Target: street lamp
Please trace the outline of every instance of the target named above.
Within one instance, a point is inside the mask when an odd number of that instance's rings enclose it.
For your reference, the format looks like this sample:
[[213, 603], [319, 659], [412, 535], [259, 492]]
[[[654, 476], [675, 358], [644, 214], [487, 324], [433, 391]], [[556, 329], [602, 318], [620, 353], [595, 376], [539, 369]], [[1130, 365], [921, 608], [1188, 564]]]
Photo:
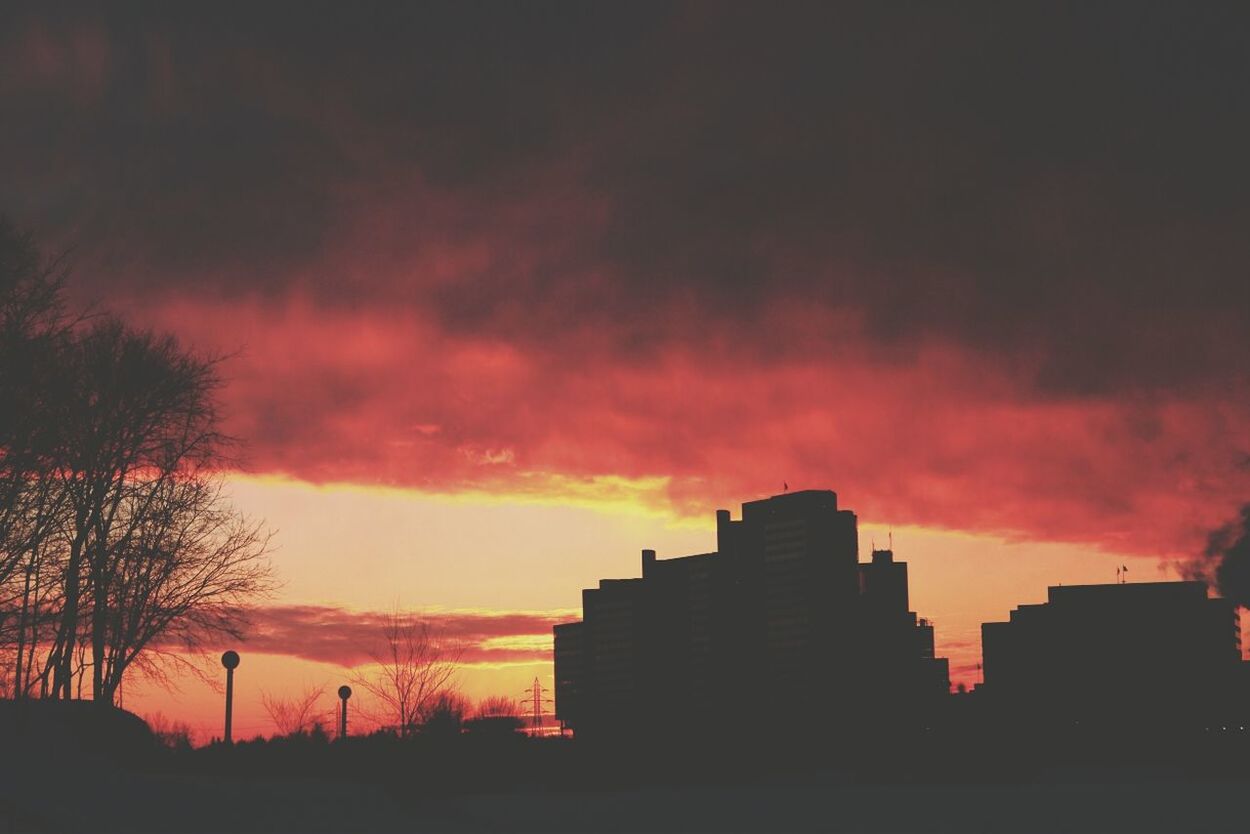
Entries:
[[342, 702], [341, 706], [339, 739], [346, 738], [347, 732], [347, 703], [352, 694], [351, 687], [344, 685], [338, 689], [338, 695]]
[[238, 653], [232, 650], [227, 650], [221, 657], [221, 662], [227, 673], [226, 689], [225, 722], [224, 740], [228, 744], [232, 744], [232, 715], [233, 683], [234, 669], [240, 664], [240, 657]]

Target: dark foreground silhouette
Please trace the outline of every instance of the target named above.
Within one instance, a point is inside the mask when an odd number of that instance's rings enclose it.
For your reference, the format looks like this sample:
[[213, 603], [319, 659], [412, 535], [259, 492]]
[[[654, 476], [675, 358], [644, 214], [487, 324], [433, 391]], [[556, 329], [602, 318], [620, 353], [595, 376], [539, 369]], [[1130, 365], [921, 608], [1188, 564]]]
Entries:
[[796, 726], [770, 734], [728, 731], [718, 739], [660, 736], [593, 747], [567, 738], [532, 739], [507, 732], [406, 739], [375, 735], [334, 742], [318, 734], [175, 751], [160, 745], [140, 720], [118, 709], [97, 709], [89, 703], [5, 703], [1, 709], [3, 762], [0, 766], [0, 831], [960, 831], [1229, 831], [1245, 829], [1244, 794], [1250, 782], [1250, 734], [1242, 730], [1114, 726], [1096, 727], [994, 724], [954, 717], [921, 733], [893, 734], [868, 726], [837, 739]]

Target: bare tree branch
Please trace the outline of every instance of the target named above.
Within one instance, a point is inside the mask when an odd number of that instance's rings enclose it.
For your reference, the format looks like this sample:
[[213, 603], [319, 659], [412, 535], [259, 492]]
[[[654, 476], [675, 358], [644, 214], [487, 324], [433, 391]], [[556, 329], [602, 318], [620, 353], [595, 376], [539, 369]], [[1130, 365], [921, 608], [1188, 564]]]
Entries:
[[372, 663], [353, 674], [353, 681], [369, 695], [374, 703], [375, 719], [384, 726], [394, 728], [401, 737], [408, 737], [416, 731], [439, 696], [449, 688], [462, 650], [435, 635], [428, 623], [412, 615], [397, 610], [391, 616], [380, 637], [379, 645], [369, 652]]
[[319, 703], [325, 694], [325, 686], [306, 687], [300, 694], [286, 698], [276, 696], [262, 691], [261, 698], [262, 705], [273, 723], [278, 735], [286, 736], [308, 732], [326, 723], [328, 711], [319, 708]]

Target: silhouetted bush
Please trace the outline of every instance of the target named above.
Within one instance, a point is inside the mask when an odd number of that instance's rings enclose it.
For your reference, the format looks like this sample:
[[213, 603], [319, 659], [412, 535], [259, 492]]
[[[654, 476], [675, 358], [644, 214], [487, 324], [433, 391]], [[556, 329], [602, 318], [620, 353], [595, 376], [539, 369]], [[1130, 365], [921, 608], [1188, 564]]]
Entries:
[[516, 702], [505, 696], [490, 696], [480, 701], [473, 717], [464, 722], [465, 729], [470, 733], [478, 735], [507, 736], [521, 733], [524, 724], [518, 714]]
[[421, 730], [423, 735], [434, 738], [447, 738], [457, 736], [461, 733], [469, 706], [465, 698], [453, 691], [445, 691], [437, 696], [429, 709]]

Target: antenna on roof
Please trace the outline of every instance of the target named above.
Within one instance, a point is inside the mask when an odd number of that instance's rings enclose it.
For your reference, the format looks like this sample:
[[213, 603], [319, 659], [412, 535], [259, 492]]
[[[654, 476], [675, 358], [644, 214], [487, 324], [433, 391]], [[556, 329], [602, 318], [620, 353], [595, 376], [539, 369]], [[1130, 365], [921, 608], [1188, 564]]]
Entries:
[[889, 548], [892, 552], [893, 548], [892, 541], [892, 525], [889, 530]]

